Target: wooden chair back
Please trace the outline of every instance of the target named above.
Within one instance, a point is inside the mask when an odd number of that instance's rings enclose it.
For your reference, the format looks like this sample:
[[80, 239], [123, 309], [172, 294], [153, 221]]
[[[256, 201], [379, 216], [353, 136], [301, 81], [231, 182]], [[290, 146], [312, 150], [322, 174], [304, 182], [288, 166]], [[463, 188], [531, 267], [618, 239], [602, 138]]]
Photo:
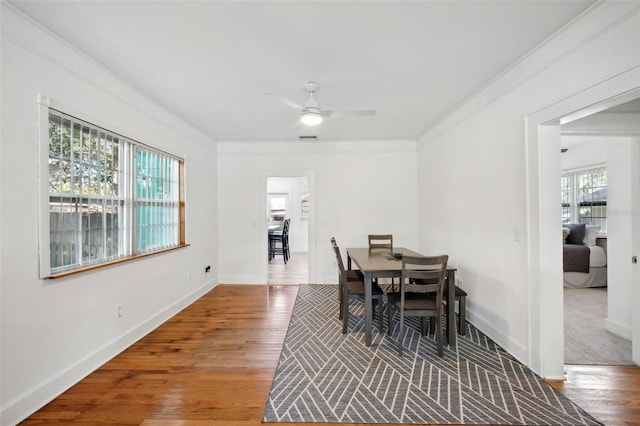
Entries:
[[[393, 307], [400, 311], [400, 333], [402, 336], [405, 316], [421, 317], [422, 334], [426, 336], [425, 318], [429, 317], [435, 324], [435, 328], [438, 356], [443, 357], [442, 330], [443, 294], [448, 257], [447, 255], [433, 256], [412, 256], [404, 255], [402, 259], [402, 266], [400, 286], [400, 298], [395, 292], [388, 295], [390, 306], [388, 311], [389, 325], [389, 333], [391, 329]], [[399, 355], [402, 356], [403, 348], [403, 343], [401, 338], [398, 344]]]
[[379, 249], [393, 251], [393, 234], [369, 234], [368, 236], [369, 250], [381, 250]]
[[331, 240], [332, 247], [334, 251], [334, 253], [336, 257], [336, 262], [338, 266], [339, 270], [339, 277], [342, 282], [342, 280], [345, 274], [345, 270], [340, 251], [339, 247], [337, 245], [336, 241], [334, 237], [332, 237]]
[[[408, 256], [406, 255], [402, 257], [402, 266], [400, 286], [401, 298], [401, 306], [404, 306], [405, 298], [406, 293], [418, 293], [422, 294], [433, 293], [436, 297], [436, 307], [442, 303], [442, 298], [446, 276], [446, 271], [448, 259], [448, 255], [432, 256]], [[419, 315], [419, 312], [413, 313]]]

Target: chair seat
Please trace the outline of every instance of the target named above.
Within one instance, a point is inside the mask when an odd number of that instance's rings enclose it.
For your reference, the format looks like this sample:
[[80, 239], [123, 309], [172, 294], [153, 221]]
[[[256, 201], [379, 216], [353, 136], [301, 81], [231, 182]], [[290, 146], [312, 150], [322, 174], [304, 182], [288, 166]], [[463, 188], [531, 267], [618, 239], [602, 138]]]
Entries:
[[[365, 296], [365, 289], [364, 282], [360, 280], [361, 281], [348, 281], [348, 290], [350, 294], [359, 295]], [[372, 283], [372, 295], [383, 295], [384, 293], [380, 286], [376, 283]]]
[[347, 281], [363, 281], [364, 279], [363, 274], [358, 270], [345, 270], [345, 275], [347, 279]]
[[[415, 310], [436, 309], [436, 298], [429, 296], [424, 295], [426, 294], [417, 293], [405, 293], [405, 310]], [[393, 305], [395, 308], [399, 309], [401, 302], [401, 293], [397, 292], [387, 294], [389, 303]]]

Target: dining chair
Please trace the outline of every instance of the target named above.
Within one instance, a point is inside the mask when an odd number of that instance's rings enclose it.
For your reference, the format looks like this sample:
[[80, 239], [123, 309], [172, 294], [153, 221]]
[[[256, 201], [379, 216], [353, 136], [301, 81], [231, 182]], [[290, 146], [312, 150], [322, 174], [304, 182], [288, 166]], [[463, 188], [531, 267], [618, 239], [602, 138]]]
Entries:
[[[455, 286], [454, 301], [458, 303], [457, 328], [458, 334], [465, 336], [466, 331], [466, 298], [467, 294], [464, 290], [457, 286]], [[445, 285], [443, 291], [443, 300], [446, 302], [448, 299], [448, 287], [449, 286]], [[432, 320], [430, 323], [430, 333], [433, 333], [435, 330], [435, 325]]]
[[[458, 302], [458, 310], [457, 327], [459, 335], [465, 335], [466, 329], [466, 298], [467, 294], [464, 290], [457, 286], [455, 286], [454, 300]], [[446, 301], [448, 295], [447, 291], [447, 287], [446, 285], [443, 293], [443, 297]]]
[[290, 221], [290, 219], [284, 219], [282, 230], [277, 230], [269, 233], [269, 260], [273, 259], [277, 254], [282, 254], [285, 265], [290, 257], [290, 254], [288, 240]]
[[[354, 298], [364, 300], [365, 296], [365, 290], [364, 277], [360, 271], [352, 270], [345, 270], [340, 250], [334, 238], [331, 238], [332, 247], [336, 256], [336, 260], [339, 270], [339, 317], [343, 322], [343, 334], [347, 334], [349, 313], [349, 300]], [[377, 304], [378, 310], [378, 321], [379, 329], [382, 333], [383, 327], [383, 306], [384, 292], [376, 283], [372, 283], [372, 297], [373, 309]]]
[[402, 356], [403, 349], [404, 321], [405, 316], [421, 317], [421, 334], [426, 336], [426, 316], [435, 323], [435, 327], [438, 355], [443, 357], [443, 328], [442, 324], [443, 308], [443, 295], [448, 255], [432, 256], [410, 256], [404, 255], [402, 259], [402, 268], [398, 292], [387, 292], [388, 302], [388, 318], [387, 331], [388, 335], [392, 334], [392, 322], [395, 311], [399, 311], [399, 328], [398, 347], [399, 355]]
[[[386, 252], [393, 253], [393, 234], [368, 234], [368, 241], [369, 251], [382, 252]], [[395, 291], [394, 279], [392, 276], [391, 281], [391, 291]], [[378, 279], [374, 278], [375, 282], [378, 283]]]
[[286, 257], [287, 262], [290, 258], [289, 239], [290, 224], [291, 220], [292, 219], [285, 219], [285, 225], [283, 228], [283, 235], [282, 239], [283, 251]]
[[391, 252], [393, 251], [393, 234], [369, 234], [368, 237], [369, 250], [387, 250]]
[[[343, 268], [347, 281], [363, 281], [364, 277], [360, 270], [345, 269], [343, 264]], [[339, 319], [343, 319], [343, 305], [342, 288], [340, 285], [338, 290], [339, 308]], [[334, 249], [334, 253], [336, 256], [336, 263], [342, 262], [342, 258], [338, 249], [338, 253], [335, 253], [335, 248]], [[334, 236], [331, 239], [332, 248], [333, 246], [337, 247], [337, 243]], [[340, 281], [340, 273], [339, 275], [339, 283]]]

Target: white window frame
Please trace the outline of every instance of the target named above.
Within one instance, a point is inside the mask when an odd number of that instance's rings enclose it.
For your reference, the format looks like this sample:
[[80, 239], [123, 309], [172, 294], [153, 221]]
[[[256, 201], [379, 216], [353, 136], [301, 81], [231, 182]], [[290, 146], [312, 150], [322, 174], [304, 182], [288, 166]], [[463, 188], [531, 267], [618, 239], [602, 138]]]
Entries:
[[[579, 191], [578, 177], [581, 175], [590, 174], [607, 169], [606, 164], [600, 164], [583, 168], [568, 170], [562, 172], [562, 179], [567, 178], [570, 180], [569, 197], [569, 203], [570, 209], [569, 213], [570, 217], [570, 223], [583, 223], [583, 219], [580, 214]], [[599, 223], [591, 223], [590, 219], [586, 223], [592, 225], [597, 225], [601, 226], [600, 234], [606, 234], [607, 226], [607, 216], [605, 215]], [[563, 221], [564, 219], [564, 212], [563, 214]]]
[[[83, 119], [61, 111], [63, 108], [52, 108], [50, 99], [38, 94], [37, 102], [38, 114], [39, 236], [39, 278], [57, 278], [122, 262], [153, 254], [186, 246], [185, 237], [184, 160], [178, 156], [153, 148]], [[103, 130], [109, 135], [115, 135], [121, 142], [119, 151], [118, 190], [118, 197], [103, 195], [76, 196], [64, 193], [56, 194], [50, 192], [49, 160], [50, 156], [49, 111], [54, 110], [64, 116], [73, 118], [74, 122], [85, 124], [91, 129]], [[94, 200], [103, 206], [101, 210], [103, 225], [100, 229], [107, 234], [104, 222], [106, 215], [105, 202], [112, 208], [117, 203], [119, 226], [118, 238], [120, 250], [114, 255], [103, 250], [100, 259], [93, 259], [91, 254], [83, 260], [81, 240], [75, 240], [76, 262], [71, 265], [53, 267], [51, 263], [51, 248], [50, 201], [57, 198], [62, 201], [66, 199], [85, 202]], [[161, 177], [155, 180], [160, 189], [161, 195], [142, 199], [136, 195], [136, 183], [138, 176], [135, 158], [137, 150], [161, 160], [157, 163], [168, 167], [172, 172], [161, 173]], [[159, 239], [151, 237], [152, 243], [138, 249], [136, 245], [137, 235], [136, 212], [139, 205], [151, 206], [161, 213], [154, 216], [155, 221], [150, 228], [159, 229]], [[87, 229], [79, 222], [74, 239], [83, 238], [83, 234]], [[166, 199], [168, 193], [172, 199]]]

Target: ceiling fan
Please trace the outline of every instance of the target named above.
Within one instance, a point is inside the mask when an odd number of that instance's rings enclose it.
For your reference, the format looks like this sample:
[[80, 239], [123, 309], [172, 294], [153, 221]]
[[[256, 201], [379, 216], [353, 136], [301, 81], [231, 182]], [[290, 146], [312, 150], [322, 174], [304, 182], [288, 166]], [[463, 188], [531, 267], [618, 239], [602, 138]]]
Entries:
[[308, 82], [303, 86], [308, 93], [307, 100], [304, 105], [300, 105], [288, 99], [282, 97], [270, 91], [264, 91], [263, 93], [274, 97], [287, 105], [300, 111], [300, 120], [304, 125], [315, 126], [322, 122], [324, 117], [354, 117], [375, 116], [376, 110], [364, 110], [360, 109], [342, 110], [321, 110], [318, 102], [316, 98], [316, 92], [318, 88], [318, 83], [312, 82]]

